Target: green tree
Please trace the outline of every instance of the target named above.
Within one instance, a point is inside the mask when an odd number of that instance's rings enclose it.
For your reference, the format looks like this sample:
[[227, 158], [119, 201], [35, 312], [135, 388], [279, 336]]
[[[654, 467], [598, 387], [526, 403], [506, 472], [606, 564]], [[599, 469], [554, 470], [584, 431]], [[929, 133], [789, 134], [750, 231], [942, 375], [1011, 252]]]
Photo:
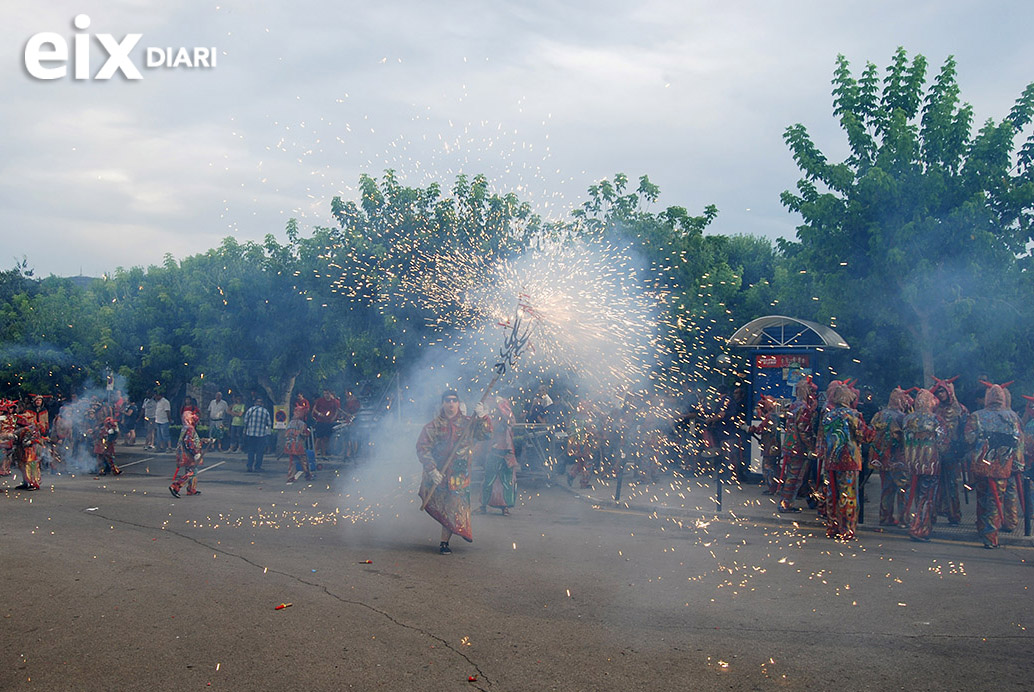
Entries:
[[[974, 135], [971, 128], [972, 107], [960, 101], [954, 58], [949, 57], [931, 83], [927, 81], [927, 61], [919, 54], [910, 61], [904, 49], [898, 49], [881, 82], [876, 65], [869, 62], [856, 80], [843, 56], [837, 58], [833, 81], [833, 110], [847, 138], [848, 154], [842, 162], [830, 163], [800, 123], [787, 128], [784, 137], [803, 175], [794, 192], [783, 192], [782, 203], [805, 220], [797, 229], [797, 241], [780, 244], [789, 266], [781, 291], [794, 307], [813, 320], [838, 324], [851, 341], [860, 342], [868, 359], [869, 374], [886, 385], [908, 382], [921, 373], [928, 383], [935, 372], [970, 370], [975, 361], [992, 370], [1006, 369], [1017, 361], [1015, 332], [1019, 313], [1015, 310], [1019, 256], [1031, 238], [1034, 197], [1033, 143], [1030, 136], [1018, 151], [1016, 146], [1034, 111], [1034, 84], [1028, 85], [1010, 113], [999, 121], [988, 120]], [[878, 369], [912, 350], [914, 367]]]

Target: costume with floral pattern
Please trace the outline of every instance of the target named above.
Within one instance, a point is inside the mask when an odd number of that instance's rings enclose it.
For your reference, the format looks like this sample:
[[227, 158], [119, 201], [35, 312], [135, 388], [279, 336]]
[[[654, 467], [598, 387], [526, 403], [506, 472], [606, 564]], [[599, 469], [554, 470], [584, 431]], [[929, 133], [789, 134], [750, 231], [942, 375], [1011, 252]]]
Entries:
[[[436, 417], [422, 429], [416, 445], [417, 458], [425, 470], [419, 493], [421, 500], [427, 500], [425, 511], [449, 531], [462, 537], [467, 541], [472, 541], [470, 510], [470, 458], [477, 441], [488, 439], [493, 429], [489, 417], [471, 417], [460, 413], [449, 419], [441, 408]], [[451, 457], [451, 466], [441, 482], [436, 485], [429, 479], [429, 472], [434, 469], [445, 474], [444, 468]]]

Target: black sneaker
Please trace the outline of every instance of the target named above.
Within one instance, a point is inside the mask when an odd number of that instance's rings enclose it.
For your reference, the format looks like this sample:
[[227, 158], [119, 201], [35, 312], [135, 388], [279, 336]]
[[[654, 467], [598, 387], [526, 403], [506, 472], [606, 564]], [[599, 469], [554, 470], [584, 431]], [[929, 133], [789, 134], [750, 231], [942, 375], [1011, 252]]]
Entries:
[[180, 494], [174, 486], [169, 486], [169, 490], [173, 497], [176, 498], [181, 498]]
[[440, 547], [439, 552], [443, 555], [452, 553], [448, 542], [440, 542]]

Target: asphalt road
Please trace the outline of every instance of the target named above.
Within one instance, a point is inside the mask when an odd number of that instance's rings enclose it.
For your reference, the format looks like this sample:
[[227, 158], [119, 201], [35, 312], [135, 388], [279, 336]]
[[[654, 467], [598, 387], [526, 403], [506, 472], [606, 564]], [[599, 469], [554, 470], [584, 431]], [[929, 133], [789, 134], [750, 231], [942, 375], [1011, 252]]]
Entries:
[[361, 470], [326, 470], [311, 484], [284, 485], [284, 463], [268, 460], [265, 475], [245, 474], [239, 455], [201, 476], [202, 495], [175, 500], [166, 491], [174, 463], [169, 455], [147, 459], [137, 450], [120, 450], [122, 462], [144, 459], [116, 479], [81, 475], [44, 476], [45, 489], [31, 494], [11, 489], [10, 477], [0, 483], [0, 577], [5, 588], [0, 623], [0, 689], [89, 690], [321, 690], [325, 689], [396, 690], [730, 690], [803, 689], [1010, 690], [1031, 688], [1033, 549], [1015, 546], [993, 552], [953, 541], [915, 544], [899, 536], [865, 535], [852, 545], [832, 542], [808, 528], [756, 518], [660, 516], [592, 504], [557, 487], [525, 487], [513, 516], [476, 516], [472, 545], [454, 538], [451, 557], [437, 554], [438, 525], [415, 506], [416, 462], [376, 462]]

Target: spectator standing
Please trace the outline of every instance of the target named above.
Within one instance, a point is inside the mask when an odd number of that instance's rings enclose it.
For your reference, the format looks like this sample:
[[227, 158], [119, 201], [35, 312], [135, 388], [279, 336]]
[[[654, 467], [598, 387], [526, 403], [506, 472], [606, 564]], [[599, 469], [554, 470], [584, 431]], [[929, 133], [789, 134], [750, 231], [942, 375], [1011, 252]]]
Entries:
[[208, 410], [209, 420], [209, 436], [216, 440], [220, 450], [224, 448], [223, 441], [225, 437], [225, 422], [229, 409], [229, 404], [223, 399], [221, 391], [217, 391], [214, 398], [209, 404]]
[[156, 392], [154, 396], [155, 404], [155, 445], [158, 451], [172, 451], [172, 446], [170, 436], [171, 410], [171, 405], [161, 392]]
[[261, 471], [268, 436], [272, 426], [272, 419], [270, 413], [265, 407], [265, 402], [263, 396], [257, 396], [253, 404], [246, 412], [244, 418], [244, 445], [248, 455], [246, 470], [250, 472], [257, 472]]
[[136, 404], [127, 398], [122, 408], [122, 413], [119, 425], [125, 436], [126, 444], [130, 446], [135, 445], [136, 437], [136, 430], [139, 414], [139, 410]]
[[326, 458], [329, 440], [333, 432], [334, 423], [337, 419], [341, 408], [340, 400], [326, 387], [322, 392], [322, 396], [315, 400], [312, 411], [312, 415], [315, 425], [315, 454], [322, 458]]
[[230, 407], [229, 412], [231, 417], [230, 424], [230, 434], [229, 436], [230, 452], [236, 452], [240, 451], [243, 440], [244, 418], [246, 407], [240, 394], [234, 394], [233, 399], [233, 403]]
[[156, 430], [155, 421], [157, 397], [149, 390], [142, 404], [142, 408], [144, 419], [146, 436], [145, 443], [146, 449], [154, 449]]

